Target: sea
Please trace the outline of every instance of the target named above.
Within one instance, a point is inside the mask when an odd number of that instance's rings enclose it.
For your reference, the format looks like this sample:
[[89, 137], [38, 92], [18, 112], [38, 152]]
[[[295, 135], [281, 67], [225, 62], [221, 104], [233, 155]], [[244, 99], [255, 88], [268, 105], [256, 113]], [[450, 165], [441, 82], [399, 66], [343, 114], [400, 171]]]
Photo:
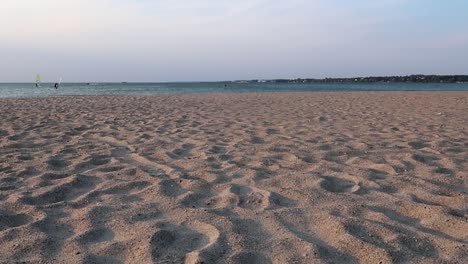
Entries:
[[267, 83], [255, 82], [175, 82], [173, 83], [62, 83], [58, 89], [53, 88], [53, 83], [42, 83], [41, 87], [37, 87], [32, 83], [0, 83], [0, 98], [37, 97], [60, 96], [86, 96], [109, 95], [146, 95], [169, 94], [193, 94], [216, 93], [250, 93], [273, 92], [323, 92], [327, 91], [334, 92], [371, 91], [468, 91], [468, 83], [279, 83], [265, 82]]

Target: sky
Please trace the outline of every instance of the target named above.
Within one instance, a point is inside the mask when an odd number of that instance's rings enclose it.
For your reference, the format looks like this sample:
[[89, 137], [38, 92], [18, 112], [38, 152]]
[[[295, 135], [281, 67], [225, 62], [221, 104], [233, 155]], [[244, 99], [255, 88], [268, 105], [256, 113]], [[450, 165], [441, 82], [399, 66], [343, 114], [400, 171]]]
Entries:
[[132, 82], [201, 81], [253, 79], [344, 77], [420, 74], [468, 74], [468, 1], [464, 0], [1, 0], [0, 11], [0, 82], [33, 82], [37, 73], [46, 81], [54, 81], [62, 77], [65, 82], [125, 81]]

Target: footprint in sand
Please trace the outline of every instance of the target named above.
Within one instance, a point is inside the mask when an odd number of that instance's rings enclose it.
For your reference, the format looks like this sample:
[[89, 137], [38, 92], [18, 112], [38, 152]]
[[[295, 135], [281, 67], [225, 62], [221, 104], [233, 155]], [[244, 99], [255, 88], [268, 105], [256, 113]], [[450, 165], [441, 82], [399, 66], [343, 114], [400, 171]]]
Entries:
[[42, 192], [37, 195], [24, 197], [22, 199], [26, 204], [35, 205], [44, 205], [73, 200], [81, 195], [86, 193], [93, 189], [98, 181], [96, 177], [83, 175], [78, 175], [73, 177], [71, 181], [63, 184], [54, 186], [53, 188], [46, 191]]
[[251, 143], [254, 144], [264, 144], [265, 142], [265, 140], [261, 137], [257, 136], [253, 136], [250, 140]]
[[221, 257], [224, 250], [218, 242], [219, 238], [219, 233], [218, 229], [211, 225], [199, 222], [196, 222], [189, 225], [185, 225], [159, 224], [160, 229], [154, 233], [150, 240], [150, 249], [152, 258], [154, 262], [169, 263], [210, 263]]
[[217, 195], [211, 197], [207, 194], [188, 192], [181, 201], [181, 204], [187, 207], [198, 208], [198, 207], [205, 208], [233, 208], [238, 207], [251, 210], [265, 210], [274, 209], [280, 207], [289, 206], [294, 204], [294, 202], [276, 193], [251, 187], [235, 184], [229, 184], [227, 188], [222, 191]]
[[202, 263], [211, 263], [215, 262], [221, 258], [227, 250], [227, 246], [220, 238], [220, 234], [218, 229], [212, 225], [200, 222], [195, 222], [189, 225], [192, 230], [196, 230], [204, 235], [206, 239], [199, 249], [191, 252], [186, 255], [186, 263], [191, 263], [195, 264]]
[[167, 152], [166, 154], [171, 158], [176, 160], [183, 159], [184, 159], [191, 155], [191, 153], [195, 145], [191, 144], [185, 144], [181, 146], [181, 148], [174, 149], [172, 152]]
[[234, 194], [238, 197], [237, 201], [237, 205], [240, 207], [253, 210], [264, 209], [269, 209], [277, 206], [281, 206], [287, 204], [286, 200], [282, 197], [275, 193], [255, 188], [250, 188], [245, 186], [239, 185], [231, 185], [230, 192]]
[[441, 204], [428, 200], [426, 200], [417, 196], [413, 194], [410, 195], [412, 201], [417, 203], [433, 206], [441, 206]]
[[226, 148], [224, 146], [218, 145], [216, 145], [212, 147], [209, 151], [209, 153], [214, 154], [223, 154], [227, 152]]
[[111, 157], [107, 155], [96, 155], [94, 154], [89, 157], [89, 163], [95, 166], [101, 166], [110, 163], [111, 159]]
[[395, 263], [411, 263], [415, 260], [415, 256], [433, 258], [438, 254], [434, 244], [427, 238], [418, 236], [417, 234], [407, 229], [386, 224], [382, 224], [379, 226], [373, 223], [367, 223], [367, 226], [358, 222], [353, 222], [352, 221], [344, 223], [344, 230], [353, 237], [361, 241], [382, 249], [388, 253], [388, 254]]
[[39, 177], [39, 181], [36, 187], [45, 187], [53, 185], [55, 180], [56, 181], [59, 180], [64, 179], [71, 176], [70, 174], [66, 173], [45, 173], [40, 176]]
[[13, 141], [15, 141], [20, 140], [25, 138], [29, 133], [25, 132], [24, 133], [16, 134], [8, 137], [8, 140]]
[[38, 175], [42, 172], [40, 171], [34, 167], [30, 166], [28, 166], [23, 170], [18, 173], [17, 176], [20, 177], [26, 178]]
[[0, 138], [9, 136], [9, 132], [6, 130], [0, 130]]
[[50, 170], [61, 170], [69, 166], [70, 164], [70, 162], [61, 158], [62, 157], [56, 156], [51, 158], [47, 161], [48, 166], [49, 165]]
[[324, 179], [320, 182], [320, 186], [324, 189], [330, 192], [339, 193], [356, 193], [361, 190], [360, 186], [353, 181], [345, 179], [342, 179], [330, 176], [323, 176], [322, 179]]
[[114, 234], [112, 230], [107, 228], [97, 228], [89, 230], [88, 230], [81, 234], [76, 237], [76, 239], [79, 243], [83, 245], [87, 245], [99, 243], [112, 240], [114, 238]]
[[377, 181], [385, 179], [388, 175], [388, 173], [387, 172], [375, 169], [368, 169], [368, 179], [371, 181]]
[[440, 160], [438, 158], [432, 155], [426, 154], [414, 154], [413, 156], [412, 154], [412, 158], [417, 161], [424, 164], [429, 165], [434, 165], [434, 163], [436, 160]]
[[234, 254], [231, 256], [228, 263], [237, 264], [263, 264], [272, 263], [268, 259], [261, 254], [259, 253], [246, 251], [242, 251]]
[[43, 180], [56, 180], [66, 178], [70, 176], [70, 174], [62, 173], [45, 173], [40, 176], [40, 178]]
[[346, 151], [338, 150], [330, 150], [324, 154], [322, 159], [327, 161], [341, 164], [342, 163], [348, 158], [345, 152]]
[[17, 186], [13, 185], [1, 185], [0, 187], [0, 191], [11, 191], [17, 189]]
[[33, 219], [32, 217], [26, 214], [16, 214], [8, 212], [9, 211], [0, 210], [0, 231], [2, 231], [10, 228], [17, 227], [30, 223]]
[[180, 187], [176, 180], [172, 179], [168, 179], [160, 182], [159, 186], [161, 193], [167, 196], [172, 197], [176, 197], [186, 192], [185, 190]]
[[85, 159], [85, 160], [75, 165], [75, 170], [78, 171], [83, 172], [91, 170], [96, 168], [98, 170], [102, 169], [103, 167], [104, 173], [106, 169], [105, 165], [109, 164], [112, 162], [112, 158], [108, 155], [102, 155], [94, 154], [89, 156]]
[[117, 264], [121, 264], [125, 263], [115, 258], [108, 256], [103, 256], [91, 254], [84, 256], [83, 263], [103, 264], [110, 264], [108, 263]]
[[93, 190], [80, 197], [74, 204], [75, 207], [83, 207], [89, 204], [102, 199], [102, 195], [113, 195], [112, 199], [122, 199], [119, 201], [127, 203], [140, 200], [140, 197], [133, 195], [133, 194], [142, 190], [146, 188], [152, 184], [147, 181], [132, 181], [128, 182], [118, 183], [105, 189]]
[[109, 173], [116, 172], [126, 169], [126, 167], [121, 165], [117, 165], [113, 166], [109, 166], [100, 168], [97, 170], [104, 173]]
[[4, 164], [0, 165], [0, 172], [7, 174], [13, 172], [13, 170], [12, 166], [6, 165], [2, 165]]
[[301, 160], [306, 163], [312, 164], [317, 162], [315, 158], [313, 157], [315, 156], [310, 155], [306, 155], [302, 157], [301, 156]]
[[29, 161], [34, 159], [34, 157], [30, 154], [21, 154], [17, 156], [17, 159], [21, 161]]
[[412, 147], [414, 149], [420, 149], [428, 147], [429, 147], [431, 146], [423, 141], [412, 141], [414, 142], [409, 142], [408, 145]]
[[439, 167], [433, 172], [440, 174], [444, 174], [449, 175], [453, 174], [453, 171], [449, 169], [443, 167]]

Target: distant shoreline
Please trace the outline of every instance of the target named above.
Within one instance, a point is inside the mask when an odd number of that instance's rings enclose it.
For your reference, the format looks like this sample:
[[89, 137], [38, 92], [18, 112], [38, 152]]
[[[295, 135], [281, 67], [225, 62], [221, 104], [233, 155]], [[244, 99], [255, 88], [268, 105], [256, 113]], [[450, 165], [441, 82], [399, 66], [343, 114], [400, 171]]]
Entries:
[[[404, 76], [379, 76], [357, 77], [333, 78], [335, 77], [319, 78], [298, 78], [290, 79], [286, 78], [270, 79], [247, 79], [229, 80], [207, 81], [143, 81], [145, 82], [137, 81], [69, 81], [64, 83], [93, 85], [102, 84], [159, 84], [204, 83], [460, 83], [468, 83], [468, 75], [406, 75]], [[0, 84], [27, 84], [31, 83], [34, 84], [35, 82], [0, 82]], [[52, 84], [55, 82], [45, 81], [44, 84]]]
[[468, 83], [468, 75], [408, 75], [406, 76], [392, 76], [362, 77], [340, 78], [325, 78], [321, 79], [309, 78], [285, 79], [267, 79], [247, 80], [243, 80], [231, 81], [237, 83]]

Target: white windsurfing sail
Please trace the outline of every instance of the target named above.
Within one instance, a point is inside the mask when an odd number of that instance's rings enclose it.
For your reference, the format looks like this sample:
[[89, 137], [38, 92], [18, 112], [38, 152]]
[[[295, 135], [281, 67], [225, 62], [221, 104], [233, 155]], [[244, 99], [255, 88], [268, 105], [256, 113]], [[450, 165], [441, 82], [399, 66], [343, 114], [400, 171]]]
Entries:
[[36, 77], [36, 85], [35, 83], [36, 87], [40, 87], [41, 82], [41, 78], [39, 74], [37, 74]]
[[60, 77], [58, 84], [60, 86], [62, 82], [62, 77]]

